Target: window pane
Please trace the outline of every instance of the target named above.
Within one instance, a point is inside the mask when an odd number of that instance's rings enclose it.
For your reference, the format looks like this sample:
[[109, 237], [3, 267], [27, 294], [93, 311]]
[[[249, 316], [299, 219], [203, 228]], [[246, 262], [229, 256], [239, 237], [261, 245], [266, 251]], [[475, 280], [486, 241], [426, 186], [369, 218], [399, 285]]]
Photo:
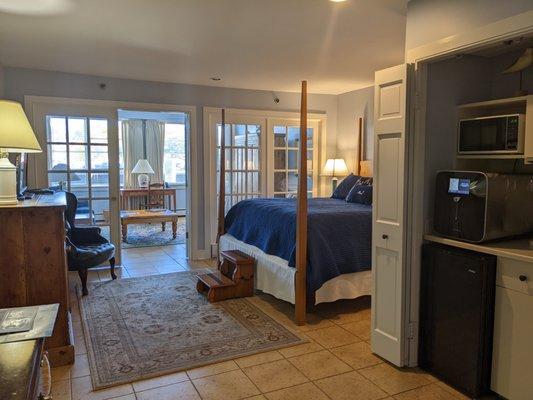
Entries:
[[245, 149], [233, 149], [233, 156], [232, 169], [237, 170], [241, 170], [245, 169], [245, 161], [244, 159]]
[[89, 198], [88, 185], [88, 173], [75, 172], [70, 174], [70, 190], [79, 198]]
[[249, 149], [248, 152], [247, 169], [250, 170], [257, 170], [260, 168], [259, 157], [259, 150], [257, 149]]
[[307, 131], [307, 148], [312, 148], [313, 146], [313, 128], [308, 128]]
[[92, 208], [95, 215], [95, 218], [97, 222], [101, 222], [105, 221], [104, 212], [108, 213], [109, 209], [109, 200], [92, 200]]
[[248, 132], [247, 143], [248, 147], [259, 147], [260, 127], [259, 125], [248, 125], [247, 128]]
[[109, 197], [109, 173], [91, 173], [91, 189], [92, 197]]
[[237, 124], [233, 125], [234, 129], [233, 128], [234, 134], [234, 146], [243, 146], [244, 148], [246, 141], [246, 129], [245, 125]]
[[298, 169], [298, 151], [296, 150], [289, 150], [288, 153], [288, 169]]
[[87, 143], [87, 136], [86, 119], [84, 118], [68, 117], [68, 134], [69, 142], [74, 142]]
[[288, 191], [291, 192], [296, 192], [297, 190], [298, 184], [298, 180], [297, 173], [295, 172], [288, 172]]
[[284, 172], [274, 172], [274, 191], [277, 192], [284, 192], [287, 190], [286, 173]]
[[250, 172], [252, 173], [248, 173], [247, 180], [247, 192], [250, 193], [258, 193], [259, 191], [259, 173], [257, 172]]
[[286, 151], [284, 150], [275, 150], [274, 153], [274, 168], [277, 169], [286, 169]]
[[69, 151], [70, 163], [69, 165], [71, 170], [77, 170], [82, 169], [80, 170], [88, 169], [87, 160], [87, 145], [69, 145]]
[[307, 151], [307, 167], [310, 172], [313, 168], [313, 152], [311, 151]]
[[47, 136], [49, 142], [67, 142], [66, 135], [66, 119], [63, 117], [55, 117], [47, 116], [48, 123], [47, 128]]
[[61, 183], [65, 183], [68, 181], [66, 172], [52, 172], [48, 173], [48, 185], [49, 187], [53, 187], [60, 186]]
[[[186, 184], [186, 149], [185, 126], [184, 124], [172, 123], [165, 123], [165, 137], [164, 160], [164, 178], [166, 182], [180, 184]], [[217, 152], [217, 167], [218, 169], [219, 157], [219, 149]]]
[[274, 146], [277, 147], [286, 147], [286, 127], [284, 126], [274, 126]]
[[107, 120], [103, 119], [90, 119], [90, 139], [91, 143], [100, 143], [107, 144], [108, 140], [107, 135]]
[[108, 146], [97, 145], [93, 145], [91, 148], [91, 169], [104, 170], [108, 170]]
[[67, 170], [67, 149], [66, 145], [48, 145], [48, 170]]
[[299, 127], [289, 127], [288, 130], [288, 147], [294, 147], [292, 148], [298, 147], [299, 131], [300, 131]]
[[307, 178], [307, 189], [311, 191], [312, 191], [313, 187], [313, 179], [311, 175], [310, 174]]

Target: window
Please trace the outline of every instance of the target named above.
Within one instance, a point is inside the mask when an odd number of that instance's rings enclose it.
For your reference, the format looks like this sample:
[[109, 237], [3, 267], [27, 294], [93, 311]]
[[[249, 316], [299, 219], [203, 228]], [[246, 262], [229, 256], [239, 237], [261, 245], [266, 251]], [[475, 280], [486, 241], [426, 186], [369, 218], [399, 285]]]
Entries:
[[186, 185], [186, 144], [185, 125], [180, 123], [165, 123], [164, 163], [163, 169], [165, 182], [178, 185]]
[[[225, 183], [225, 194], [226, 198], [225, 205], [227, 212], [231, 206], [242, 200], [259, 197], [261, 194], [260, 147], [261, 139], [261, 126], [256, 124], [226, 124], [225, 141], [225, 162], [226, 166]], [[220, 161], [221, 125], [217, 123], [217, 153], [216, 157], [217, 173], [217, 193], [219, 186], [219, 169]]]
[[72, 192], [78, 197], [78, 213], [94, 213], [97, 219], [103, 219], [103, 211], [109, 209], [109, 178], [108, 155], [108, 121], [103, 118], [68, 116], [57, 116], [47, 115], [46, 120], [48, 163], [48, 180], [49, 186], [59, 186]]
[[[273, 127], [274, 154], [273, 171], [273, 197], [293, 197], [297, 194], [298, 182], [298, 158], [300, 135], [300, 128], [297, 126], [275, 124]], [[313, 136], [313, 128], [307, 128], [307, 166], [308, 170], [307, 187], [309, 197], [313, 196], [313, 161], [314, 157]]]

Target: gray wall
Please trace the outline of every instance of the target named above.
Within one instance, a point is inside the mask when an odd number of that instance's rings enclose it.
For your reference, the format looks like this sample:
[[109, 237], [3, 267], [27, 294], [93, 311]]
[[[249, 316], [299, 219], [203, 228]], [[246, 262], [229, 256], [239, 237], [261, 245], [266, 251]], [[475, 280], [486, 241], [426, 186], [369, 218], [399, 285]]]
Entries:
[[433, 42], [439, 39], [471, 30], [514, 15], [533, 10], [533, 0], [412, 0], [408, 3], [407, 12], [406, 41], [406, 50], [412, 49], [425, 44]]
[[357, 142], [358, 138], [358, 118], [363, 116], [364, 125], [363, 130], [365, 135], [363, 140], [364, 146], [364, 159], [372, 159], [373, 153], [373, 117], [374, 95], [374, 87], [371, 86], [366, 88], [342, 94], [338, 96], [338, 116], [337, 139], [337, 158], [344, 158], [350, 171], [355, 171], [358, 152]]
[[[300, 93], [276, 92], [281, 102], [275, 104], [272, 92], [264, 91], [210, 87], [205, 86], [154, 82], [102, 77], [19, 68], [4, 67], [4, 89], [3, 98], [24, 102], [24, 95], [31, 95], [139, 102], [189, 105], [197, 107], [198, 163], [196, 167], [199, 177], [199, 199], [204, 198], [204, 179], [205, 173], [203, 155], [203, 106], [286, 111], [299, 111]], [[327, 156], [331, 157], [335, 152], [338, 107], [337, 96], [310, 94], [308, 100], [309, 112], [327, 113]], [[206, 249], [204, 241], [204, 225], [203, 204], [199, 208], [198, 232], [200, 249]], [[105, 91], [99, 88], [100, 83], [106, 83]]]

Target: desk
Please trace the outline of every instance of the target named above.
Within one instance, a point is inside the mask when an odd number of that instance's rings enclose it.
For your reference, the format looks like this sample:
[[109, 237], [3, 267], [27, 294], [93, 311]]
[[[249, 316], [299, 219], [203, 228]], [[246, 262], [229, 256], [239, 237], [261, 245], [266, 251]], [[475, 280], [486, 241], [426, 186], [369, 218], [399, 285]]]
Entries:
[[147, 188], [135, 188], [133, 189], [121, 189], [121, 209], [125, 210], [129, 209], [128, 199], [131, 197], [147, 197], [149, 192], [154, 195], [158, 195], [169, 196], [171, 201], [172, 207], [172, 211], [175, 211], [177, 207], [176, 204], [176, 189], [174, 188], [152, 189], [148, 190]]

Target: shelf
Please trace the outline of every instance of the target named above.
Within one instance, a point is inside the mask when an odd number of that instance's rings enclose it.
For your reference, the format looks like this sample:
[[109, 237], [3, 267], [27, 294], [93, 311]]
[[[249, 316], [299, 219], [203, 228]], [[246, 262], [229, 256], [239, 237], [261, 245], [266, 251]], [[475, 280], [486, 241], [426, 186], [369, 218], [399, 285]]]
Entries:
[[473, 154], [471, 155], [461, 154], [456, 156], [459, 159], [524, 159], [524, 155], [522, 154]]
[[525, 105], [527, 102], [527, 96], [519, 96], [517, 97], [508, 98], [479, 102], [460, 105], [459, 104], [458, 109], [463, 109], [463, 110], [467, 109], [486, 108], [495, 108], [507, 106]]
[[456, 247], [493, 255], [517, 260], [533, 264], [533, 238], [528, 239], [508, 240], [493, 242], [479, 244], [460, 241], [429, 234], [424, 235], [425, 240]]

